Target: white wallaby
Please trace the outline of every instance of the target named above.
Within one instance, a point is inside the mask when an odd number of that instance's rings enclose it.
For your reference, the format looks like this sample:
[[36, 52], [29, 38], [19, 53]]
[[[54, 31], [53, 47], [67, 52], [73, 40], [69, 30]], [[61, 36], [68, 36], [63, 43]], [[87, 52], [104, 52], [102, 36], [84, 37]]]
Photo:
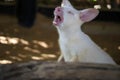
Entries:
[[68, 0], [63, 0], [61, 5], [60, 7], [56, 7], [54, 13], [54, 18], [53, 25], [55, 25], [58, 31], [59, 35], [59, 44], [61, 51], [61, 59], [60, 57], [59, 62], [62, 58], [63, 57], [66, 63], [67, 62], [80, 62], [95, 63], [99, 63], [112, 64], [116, 64], [111, 57], [98, 46], [83, 32], [82, 33], [81, 27], [83, 23], [88, 22], [94, 19], [99, 13], [99, 11], [93, 8], [86, 9], [82, 10], [76, 10], [71, 4]]

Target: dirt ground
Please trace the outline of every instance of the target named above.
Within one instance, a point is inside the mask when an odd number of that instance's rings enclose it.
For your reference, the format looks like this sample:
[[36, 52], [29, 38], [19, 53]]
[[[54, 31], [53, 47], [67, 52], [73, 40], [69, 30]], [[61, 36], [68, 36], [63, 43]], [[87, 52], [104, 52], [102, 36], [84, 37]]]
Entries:
[[[38, 12], [34, 26], [31, 28], [26, 28], [22, 27], [17, 24], [17, 20], [15, 16], [6, 15], [0, 14], [0, 64], [12, 63], [19, 62], [23, 62], [33, 60], [38, 60], [45, 61], [52, 60], [56, 61], [60, 53], [60, 52], [57, 40], [58, 40], [58, 36], [56, 28], [52, 25], [52, 19], [48, 18], [44, 16], [39, 13]], [[120, 35], [113, 35], [111, 34], [107, 35], [93, 34], [89, 34], [94, 41], [111, 55], [116, 62], [120, 64]], [[87, 25], [91, 26], [95, 23], [100, 23], [95, 21], [89, 24]], [[104, 22], [100, 25], [106, 24], [109, 25], [109, 22]]]

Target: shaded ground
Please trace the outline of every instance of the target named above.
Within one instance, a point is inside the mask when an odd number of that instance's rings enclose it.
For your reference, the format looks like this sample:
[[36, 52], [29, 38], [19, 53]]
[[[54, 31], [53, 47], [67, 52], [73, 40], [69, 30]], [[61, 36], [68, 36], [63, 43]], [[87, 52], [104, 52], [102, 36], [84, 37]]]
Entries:
[[[17, 24], [17, 20], [15, 16], [4, 15], [0, 14], [0, 63], [8, 63], [21, 62], [32, 60], [57, 60], [58, 57], [60, 52], [59, 51], [58, 42], [57, 44], [58, 35], [56, 30], [54, 26], [53, 28], [52, 21], [52, 19], [50, 19], [38, 13], [35, 25], [31, 28], [30, 29], [22, 27]], [[98, 34], [91, 34], [88, 32], [94, 41], [98, 44], [112, 56], [116, 62], [120, 64], [120, 36], [118, 33], [117, 35], [113, 34], [102, 35]], [[85, 25], [87, 26], [91, 26], [95, 24], [97, 24], [101, 26], [110, 25], [109, 22], [100, 22], [102, 23], [97, 22], [93, 22]], [[118, 25], [119, 27], [120, 25], [120, 24]]]

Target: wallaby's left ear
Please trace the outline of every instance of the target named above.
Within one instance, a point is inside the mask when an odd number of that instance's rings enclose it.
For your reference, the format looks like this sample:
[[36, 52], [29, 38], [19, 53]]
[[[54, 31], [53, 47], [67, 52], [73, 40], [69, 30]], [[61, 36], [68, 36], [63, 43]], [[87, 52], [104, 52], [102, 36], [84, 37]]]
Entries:
[[88, 22], [94, 19], [99, 13], [99, 11], [98, 10], [93, 8], [88, 8], [90, 9], [85, 9], [81, 11], [80, 12], [80, 19], [84, 22]]

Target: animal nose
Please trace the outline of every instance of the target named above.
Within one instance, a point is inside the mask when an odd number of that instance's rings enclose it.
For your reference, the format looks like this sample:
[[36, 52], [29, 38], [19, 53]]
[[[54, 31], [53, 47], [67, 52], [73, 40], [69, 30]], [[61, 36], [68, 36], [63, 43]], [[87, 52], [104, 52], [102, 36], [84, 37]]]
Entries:
[[56, 9], [55, 7], [55, 12], [59, 12], [58, 13], [62, 11], [62, 8], [61, 7], [57, 7]]
[[58, 6], [57, 11], [60, 12], [61, 10], [60, 6], [59, 8]]

